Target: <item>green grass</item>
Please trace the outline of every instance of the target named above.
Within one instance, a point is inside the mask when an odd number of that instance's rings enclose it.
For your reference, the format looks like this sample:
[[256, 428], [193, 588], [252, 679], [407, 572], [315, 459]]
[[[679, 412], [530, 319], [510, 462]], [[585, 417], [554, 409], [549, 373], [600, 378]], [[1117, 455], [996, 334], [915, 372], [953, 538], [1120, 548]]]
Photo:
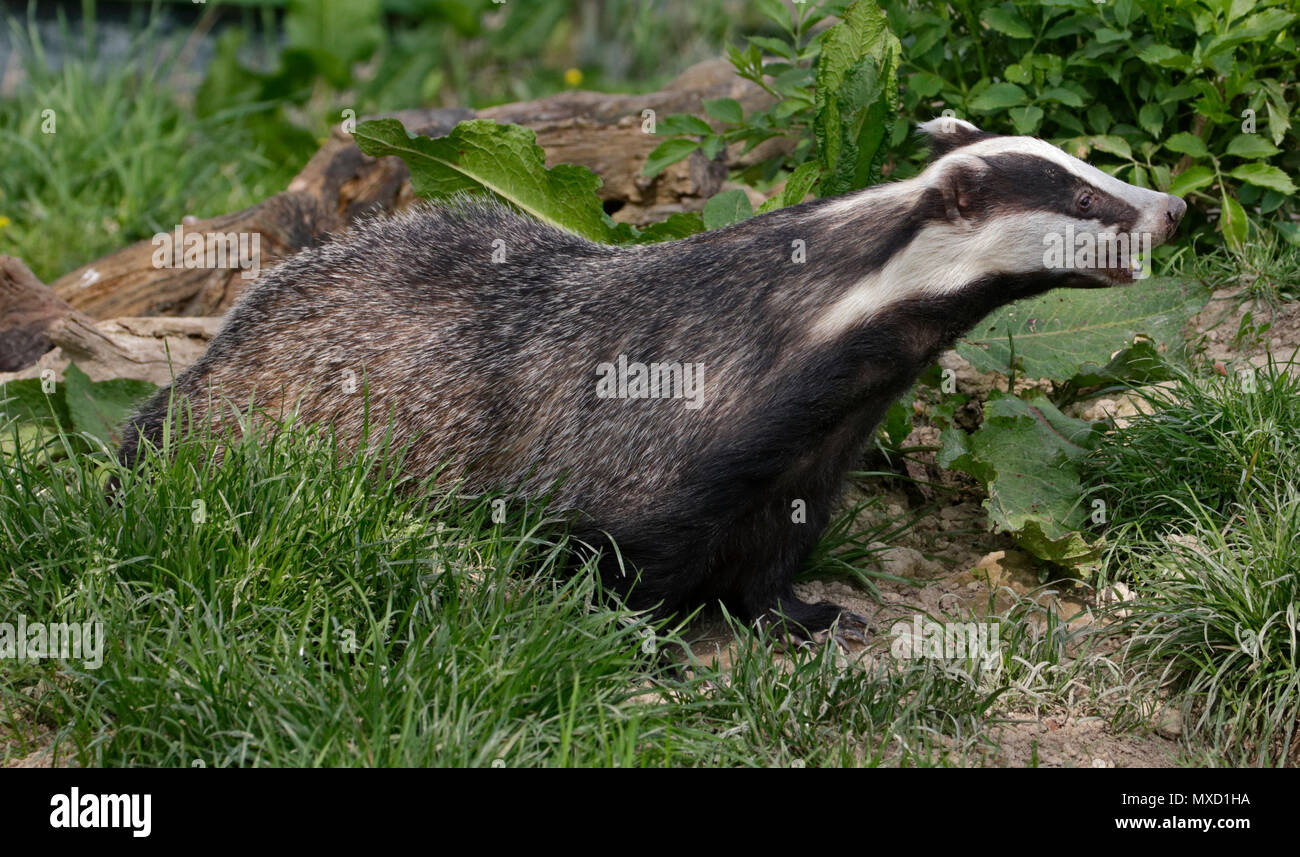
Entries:
[[25, 78], [14, 95], [0, 102], [0, 251], [21, 258], [46, 283], [77, 267], [134, 242], [174, 228], [184, 216], [208, 217], [244, 209], [283, 189], [302, 164], [268, 158], [247, 124], [236, 120], [250, 108], [199, 117], [172, 84], [179, 42], [163, 50], [156, 32], [146, 28], [136, 36], [124, 62], [102, 62], [91, 52], [78, 52], [70, 35], [61, 68], [53, 70], [35, 28], [10, 17], [7, 22], [22, 59]]
[[1170, 267], [1176, 275], [1198, 280], [1216, 289], [1241, 286], [1239, 297], [1244, 300], [1254, 300], [1273, 307], [1284, 301], [1300, 299], [1300, 246], [1288, 242], [1273, 229], [1261, 229], [1254, 233], [1246, 244], [1238, 250], [1231, 250], [1220, 242], [1210, 247], [1199, 248], [1195, 239], [1174, 251]]
[[1112, 533], [1120, 529], [1125, 536], [1114, 540], [1140, 544], [1190, 522], [1188, 510], [1202, 505], [1226, 521], [1240, 503], [1267, 502], [1300, 472], [1300, 380], [1274, 363], [1262, 369], [1199, 377], [1178, 369], [1172, 386], [1143, 388], [1136, 393], [1151, 413], [1132, 417], [1125, 429], [1106, 435], [1088, 461], [1084, 477], [1107, 505]]
[[1089, 475], [1110, 509], [1109, 553], [1103, 578], [1125, 578], [1134, 597], [1117, 606], [1115, 632], [1124, 638], [1124, 659], [1147, 675], [1149, 697], [1182, 710], [1188, 736], [1203, 743], [1220, 762], [1257, 765], [1295, 764], [1300, 757], [1295, 731], [1300, 712], [1300, 674], [1297, 670], [1297, 612], [1300, 594], [1300, 380], [1273, 364], [1253, 374], [1201, 377], [1182, 374], [1172, 388], [1144, 393], [1152, 413], [1133, 418], [1128, 426], [1109, 435], [1091, 457]]
[[1290, 484], [1260, 502], [1239, 506], [1227, 527], [1217, 512], [1195, 504], [1186, 510], [1191, 523], [1140, 566], [1134, 584], [1139, 597], [1127, 606], [1131, 612], [1120, 628], [1130, 636], [1124, 656], [1147, 670], [1181, 709], [1192, 734], [1202, 737], [1220, 759], [1239, 765], [1294, 765], [1300, 755], [1296, 731], [1300, 715], [1300, 669], [1297, 641], [1300, 622], [1300, 490]]
[[107, 499], [101, 484], [117, 465], [85, 438], [57, 433], [38, 443], [30, 434], [0, 465], [0, 613], [32, 622], [101, 622], [107, 639], [101, 667], [89, 670], [81, 660], [0, 661], [0, 721], [16, 756], [40, 742], [35, 724], [56, 732], [58, 761], [89, 765], [460, 765], [561, 766], [940, 764], [952, 762], [978, 744], [990, 690], [957, 669], [923, 661], [847, 670], [831, 646], [793, 652], [784, 666], [774, 666], [772, 643], [742, 629], [731, 669], [679, 667], [682, 637], [602, 598], [591, 570], [541, 509], [509, 508], [504, 522], [493, 522], [491, 500], [428, 499], [399, 473], [400, 457], [379, 445], [364, 457], [340, 456], [311, 432], [285, 432], [272, 439], [251, 433], [227, 443], [217, 466], [211, 439], [191, 438], [152, 458], [143, 475], [124, 473], [116, 501]]

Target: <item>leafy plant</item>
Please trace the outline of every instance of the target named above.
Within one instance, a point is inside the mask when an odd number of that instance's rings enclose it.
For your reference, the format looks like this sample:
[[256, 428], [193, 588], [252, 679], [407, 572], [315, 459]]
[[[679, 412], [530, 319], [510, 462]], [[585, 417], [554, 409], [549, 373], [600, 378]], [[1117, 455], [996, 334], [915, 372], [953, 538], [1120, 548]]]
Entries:
[[[757, 42], [745, 53], [732, 52], [741, 74], [757, 76], [760, 84], [779, 97], [776, 80], [788, 95], [797, 86], [805, 86], [804, 95], [792, 95], [772, 108], [773, 113], [746, 122], [735, 99], [720, 99], [705, 103], [710, 113], [743, 124], [729, 134], [714, 134], [703, 119], [683, 114], [665, 117], [659, 129], [697, 136], [668, 139], [647, 157], [646, 172], [651, 174], [701, 148], [716, 155], [732, 142], [743, 142], [749, 148], [777, 135], [776, 116], [790, 128], [797, 124], [807, 140], [818, 139], [818, 160], [797, 165], [782, 192], [760, 208], [760, 212], [801, 201], [809, 191], [839, 192], [879, 180], [885, 141], [879, 123], [892, 116], [897, 102], [897, 43], [876, 5], [861, 1], [843, 11], [844, 19], [815, 40], [827, 46], [825, 55], [807, 43], [791, 56], [804, 62], [764, 66]], [[463, 122], [447, 137], [432, 139], [409, 135], [397, 120], [376, 120], [357, 127], [356, 138], [363, 151], [374, 156], [397, 155], [409, 165], [416, 192], [431, 198], [445, 198], [468, 191], [485, 191], [538, 218], [597, 241], [621, 243], [671, 239], [741, 221], [754, 213], [745, 192], [734, 188], [709, 199], [701, 216], [681, 214], [642, 230], [613, 222], [604, 212], [595, 193], [601, 179], [585, 168], [573, 165], [544, 166], [544, 155], [529, 129], [480, 121]], [[827, 15], [823, 7], [802, 11], [796, 20], [779, 4], [767, 6], [783, 21], [795, 43], [799, 45], [807, 28]], [[798, 123], [789, 122], [795, 114], [778, 110], [782, 103], [796, 106], [806, 100], [807, 112]], [[814, 71], [810, 64], [813, 55], [821, 58], [815, 70], [820, 82], [815, 99], [808, 88]], [[776, 74], [771, 85], [763, 77]], [[778, 170], [785, 160], [772, 161]]]
[[[112, 379], [94, 382], [73, 363], [64, 372], [63, 382], [48, 383], [39, 378], [3, 382], [0, 386], [0, 424], [17, 429], [20, 440], [44, 440], [61, 431], [70, 436], [84, 436], [99, 444], [114, 446], [120, 441], [119, 430], [135, 404], [157, 388], [151, 383], [128, 379]], [[0, 452], [13, 450], [12, 437], [0, 439]]]
[[604, 212], [596, 192], [602, 179], [586, 167], [565, 163], [546, 169], [544, 151], [536, 144], [534, 132], [522, 126], [498, 124], [488, 120], [472, 120], [459, 123], [446, 137], [433, 138], [409, 134], [398, 120], [384, 119], [360, 123], [354, 136], [362, 151], [373, 156], [399, 156], [409, 166], [415, 191], [430, 199], [446, 199], [469, 193], [486, 193], [540, 220], [595, 241], [614, 243], [660, 240], [688, 235], [703, 228], [699, 215], [678, 214], [640, 231], [627, 224], [617, 224]]
[[[835, 195], [879, 182], [888, 145], [906, 133], [906, 125], [897, 121], [899, 45], [879, 7], [872, 2], [799, 4], [793, 16], [784, 4], [770, 0], [759, 5], [767, 17], [777, 25], [783, 37], [752, 36], [746, 49], [729, 48], [729, 57], [739, 76], [761, 87], [775, 99], [771, 106], [744, 115], [740, 103], [728, 98], [705, 102], [705, 109], [715, 126], [698, 117], [680, 113], [663, 118], [656, 132], [668, 137], [648, 158], [643, 173], [650, 177], [699, 150], [711, 160], [731, 146], [740, 144], [743, 155], [770, 139], [786, 138], [787, 149], [744, 170], [739, 179], [755, 186], [789, 172], [785, 188], [760, 208], [760, 212], [797, 203], [813, 190], [820, 196]], [[813, 28], [832, 14], [841, 16], [839, 23], [813, 34]]]
[[1241, 247], [1248, 235], [1248, 210], [1292, 240], [1300, 240], [1293, 217], [1300, 209], [1293, 177], [1300, 166], [1291, 116], [1300, 57], [1292, 25], [1298, 16], [1291, 0], [1118, 0], [1102, 4], [1086, 0], [970, 0], [954, 4], [885, 2], [892, 24], [904, 37], [905, 110], [916, 119], [928, 119], [943, 108], [976, 118], [988, 131], [1040, 135], [1131, 183], [1189, 197], [1201, 212], [1201, 223], [1214, 219], [1230, 247]]
[[1182, 326], [1209, 300], [1209, 291], [1198, 284], [1170, 278], [1152, 278], [1128, 289], [1058, 290], [1002, 308], [982, 321], [956, 345], [957, 352], [980, 371], [1021, 372], [1030, 377], [1058, 380], [1070, 379], [1082, 372], [1094, 372], [1110, 362], [1118, 350], [1129, 347], [1141, 336], [1152, 340], [1165, 350], [1181, 342]]
[[1076, 566], [1098, 557], [1096, 541], [1087, 533], [1088, 516], [1078, 463], [1098, 443], [1100, 425], [1064, 416], [1044, 395], [1021, 398], [994, 390], [984, 406], [984, 421], [977, 431], [969, 435], [949, 423], [942, 435], [945, 444], [939, 459], [944, 466], [973, 475], [987, 487], [988, 497], [984, 502], [992, 527], [1012, 534], [1019, 544], [1037, 557], [1064, 566]]

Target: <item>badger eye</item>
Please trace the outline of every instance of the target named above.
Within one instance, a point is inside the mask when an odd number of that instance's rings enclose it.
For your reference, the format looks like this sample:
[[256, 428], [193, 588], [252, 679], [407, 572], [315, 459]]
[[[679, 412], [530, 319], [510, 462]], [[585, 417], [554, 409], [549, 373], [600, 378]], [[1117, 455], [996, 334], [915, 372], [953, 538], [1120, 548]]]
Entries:
[[1081, 194], [1078, 200], [1077, 204], [1080, 210], [1087, 211], [1091, 206], [1093, 202], [1093, 198], [1092, 194], [1086, 192]]

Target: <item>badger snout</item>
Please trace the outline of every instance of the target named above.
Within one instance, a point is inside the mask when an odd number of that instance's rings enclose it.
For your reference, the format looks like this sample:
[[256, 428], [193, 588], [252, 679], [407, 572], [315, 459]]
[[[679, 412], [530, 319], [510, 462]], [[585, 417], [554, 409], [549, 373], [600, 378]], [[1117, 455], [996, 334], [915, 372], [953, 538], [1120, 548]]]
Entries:
[[1165, 227], [1165, 239], [1172, 235], [1185, 212], [1187, 207], [1183, 199], [1175, 196], [1166, 194], [1165, 199], [1164, 221]]

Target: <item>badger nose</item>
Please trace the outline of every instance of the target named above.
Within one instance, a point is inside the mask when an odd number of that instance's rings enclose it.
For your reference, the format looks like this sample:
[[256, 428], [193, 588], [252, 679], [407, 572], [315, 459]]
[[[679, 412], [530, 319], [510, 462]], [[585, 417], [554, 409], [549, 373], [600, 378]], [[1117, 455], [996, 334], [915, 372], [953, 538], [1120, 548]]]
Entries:
[[1186, 203], [1179, 197], [1168, 195], [1165, 213], [1165, 218], [1167, 229], [1167, 233], [1172, 233], [1178, 224], [1186, 210]]

